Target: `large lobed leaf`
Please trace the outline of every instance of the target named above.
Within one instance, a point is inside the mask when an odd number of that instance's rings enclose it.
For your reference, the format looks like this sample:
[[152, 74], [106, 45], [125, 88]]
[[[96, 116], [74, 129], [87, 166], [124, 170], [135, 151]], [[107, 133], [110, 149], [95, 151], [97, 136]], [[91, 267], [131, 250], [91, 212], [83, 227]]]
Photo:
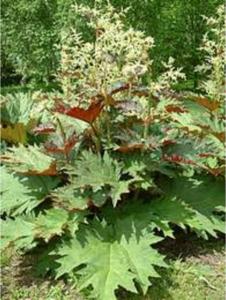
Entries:
[[[183, 178], [183, 177], [172, 180], [165, 181], [163, 188], [168, 197], [177, 197], [178, 201], [185, 203], [189, 209], [193, 212], [193, 216], [187, 220], [185, 224], [195, 230], [200, 235], [207, 238], [206, 233], [216, 237], [216, 231], [225, 232], [224, 221], [221, 215], [216, 213], [218, 207], [224, 207], [224, 199], [225, 195], [224, 182], [222, 178], [218, 179], [202, 175], [204, 176], [191, 179]], [[162, 207], [162, 211], [167, 211], [167, 207]], [[156, 207], [161, 208], [156, 203]]]
[[142, 202], [143, 199], [139, 199], [135, 201], [131, 201], [122, 208], [117, 209], [113, 213], [110, 208], [106, 208], [102, 214], [106, 216], [108, 221], [113, 223], [116, 217], [132, 216], [136, 221], [136, 225], [137, 229], [142, 230], [151, 226], [159, 229], [167, 236], [174, 237], [174, 231], [172, 225], [176, 225], [184, 229], [189, 228], [194, 231], [199, 235], [207, 239], [209, 235], [216, 237], [218, 232], [225, 233], [224, 218], [223, 219], [224, 196], [224, 184], [223, 180], [217, 180], [207, 176], [202, 176], [201, 180], [195, 179], [197, 180], [180, 177], [182, 178], [160, 180], [163, 193], [162, 197], [156, 197]]
[[53, 199], [56, 204], [70, 211], [84, 210], [91, 206], [101, 207], [107, 200], [109, 196], [109, 192], [102, 189], [95, 192], [87, 190], [81, 190], [77, 188], [74, 188], [74, 187], [73, 183], [66, 186], [56, 189], [52, 194]]
[[6, 168], [2, 166], [0, 170], [1, 174], [1, 184], [0, 188], [1, 198], [1, 213], [3, 213], [10, 214], [14, 216], [20, 214], [25, 210], [30, 210], [34, 207], [39, 203], [35, 203], [35, 198], [33, 194], [32, 196], [31, 190], [26, 186], [25, 186], [19, 178], [12, 174], [8, 173]]
[[149, 277], [159, 277], [153, 266], [159, 266], [166, 267], [162, 256], [150, 246], [162, 239], [154, 235], [154, 233], [147, 230], [143, 230], [138, 237], [133, 226], [134, 219], [125, 219], [120, 222], [115, 221], [115, 225], [108, 225], [104, 222], [93, 221], [89, 227], [82, 227], [76, 236], [66, 244], [62, 244], [57, 251], [52, 253], [62, 256], [58, 261], [60, 265], [57, 271], [57, 278], [76, 269], [80, 277], [78, 288], [81, 290], [91, 285], [93, 288], [93, 292], [92, 296], [96, 299], [103, 300], [116, 300], [115, 292], [120, 286], [132, 292], [137, 292], [134, 284], [134, 280], [139, 283], [144, 293], [146, 293], [147, 289], [150, 284]]
[[92, 187], [94, 193], [99, 191], [102, 187], [107, 186], [111, 187], [109, 195], [112, 199], [113, 205], [116, 206], [117, 202], [121, 199], [121, 195], [129, 192], [129, 185], [133, 180], [121, 180], [122, 173], [122, 169], [117, 161], [114, 161], [106, 151], [103, 157], [94, 154], [94, 153], [85, 151], [87, 152], [83, 152], [82, 157], [75, 163], [75, 167], [72, 174], [76, 176], [73, 180], [73, 189], [79, 188]]
[[[15, 220], [11, 219], [6, 220], [1, 222], [1, 246], [3, 249], [9, 247], [10, 245], [14, 245], [14, 247], [19, 249], [29, 247], [36, 244], [36, 239], [43, 239], [46, 243], [55, 236], [61, 236], [66, 229], [72, 230], [70, 223], [71, 218], [68, 213], [64, 210], [59, 208], [52, 208], [42, 213], [40, 213], [36, 218], [34, 214], [24, 215], [19, 216]], [[83, 220], [80, 218], [73, 218], [73, 229], [76, 229], [76, 224]]]
[[52, 157], [48, 156], [42, 152], [38, 146], [30, 146], [26, 147], [22, 145], [18, 147], [12, 147], [1, 157], [3, 162], [8, 165], [12, 167], [15, 172], [32, 175], [38, 175], [53, 176], [57, 175], [56, 162]]
[[34, 242], [32, 230], [33, 230], [33, 224], [23, 217], [19, 216], [14, 220], [12, 219], [4, 220], [6, 221], [1, 221], [1, 242], [0, 247], [2, 251], [8, 247], [13, 245], [16, 249], [31, 248], [36, 245]]
[[19, 215], [24, 212], [30, 212], [36, 207], [40, 205], [50, 193], [50, 191], [56, 187], [59, 183], [59, 179], [55, 177], [39, 176], [18, 176], [8, 171], [5, 166], [0, 167], [1, 177], [2, 175], [1, 182], [0, 190], [1, 196], [1, 213], [5, 213], [11, 216], [15, 216]]

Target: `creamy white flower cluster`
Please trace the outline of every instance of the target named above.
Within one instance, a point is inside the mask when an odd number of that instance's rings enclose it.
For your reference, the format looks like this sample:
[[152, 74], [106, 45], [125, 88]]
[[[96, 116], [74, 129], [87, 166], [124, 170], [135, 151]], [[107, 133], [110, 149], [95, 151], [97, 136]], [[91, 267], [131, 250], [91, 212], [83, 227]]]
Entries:
[[82, 38], [81, 34], [72, 29], [70, 33], [63, 37], [63, 45], [61, 51], [61, 67], [59, 71], [58, 77], [62, 85], [63, 92], [69, 100], [73, 99], [78, 102], [81, 97], [89, 99], [92, 95], [99, 94], [104, 94], [115, 83], [119, 81], [131, 82], [138, 81], [140, 77], [146, 74], [150, 69], [152, 61], [149, 58], [150, 49], [154, 46], [154, 40], [150, 37], [146, 37], [144, 33], [131, 28], [127, 29], [123, 23], [123, 19], [126, 11], [117, 12], [110, 4], [103, 8], [91, 8], [84, 6], [75, 6], [76, 12], [82, 15], [88, 19], [87, 23], [94, 34], [94, 42], [85, 42]]
[[209, 17], [211, 18], [203, 17], [206, 21], [209, 28], [209, 31], [204, 35], [202, 45], [199, 49], [205, 53], [205, 59], [204, 63], [196, 68], [197, 72], [207, 75], [207, 80], [202, 82], [201, 86], [209, 97], [215, 100], [224, 101], [224, 87], [225, 83], [224, 76], [225, 44], [225, 38], [224, 15], [224, 5], [220, 5], [217, 11], [216, 17]]
[[[93, 34], [93, 42], [84, 41], [81, 34], [74, 29], [62, 36], [61, 65], [58, 76], [64, 95], [64, 102], [78, 105], [84, 107], [88, 107], [92, 98], [96, 95], [107, 95], [109, 90], [119, 82], [139, 86], [142, 82], [143, 77], [147, 75], [149, 79], [148, 90], [152, 93], [158, 93], [165, 89], [169, 88], [180, 79], [184, 79], [184, 75], [181, 68], [174, 68], [174, 59], [170, 57], [168, 63], [163, 63], [166, 70], [156, 81], [151, 79], [151, 71], [152, 61], [150, 57], [150, 51], [154, 46], [154, 42], [153, 38], [145, 35], [145, 33], [126, 26], [123, 21], [127, 10], [122, 10], [118, 13], [113, 6], [109, 4], [106, 6], [100, 5], [97, 0], [94, 8], [78, 5], [75, 6], [76, 13], [82, 15], [86, 20], [88, 26]], [[130, 95], [130, 100], [136, 101], [140, 102], [145, 112], [146, 107], [149, 107], [149, 100], [147, 95], [143, 98]], [[120, 100], [121, 95], [117, 93], [116, 100]]]

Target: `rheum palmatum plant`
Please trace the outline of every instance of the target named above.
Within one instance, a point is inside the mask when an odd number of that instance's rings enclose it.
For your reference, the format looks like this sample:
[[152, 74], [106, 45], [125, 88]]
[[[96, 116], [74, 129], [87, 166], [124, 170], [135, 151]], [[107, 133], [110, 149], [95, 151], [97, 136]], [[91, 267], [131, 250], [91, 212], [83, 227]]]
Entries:
[[2, 123], [1, 132], [4, 139], [2, 150], [2, 164], [1, 206], [3, 218], [2, 225], [2, 248], [12, 247], [23, 252], [44, 249], [37, 267], [42, 276], [49, 272], [58, 278], [62, 276], [77, 276], [77, 290], [89, 289], [91, 298], [102, 300], [116, 300], [116, 292], [120, 287], [135, 293], [141, 290], [145, 295], [153, 277], [158, 277], [158, 268], [167, 266], [165, 259], [152, 245], [168, 237], [174, 238], [175, 224], [184, 230], [191, 229], [203, 238], [216, 237], [218, 232], [225, 231], [222, 216], [224, 200], [224, 189], [222, 176], [224, 164], [223, 121], [220, 114], [214, 114], [221, 108], [219, 103], [203, 97], [175, 95], [170, 86], [183, 76], [180, 69], [174, 69], [172, 57], [166, 65], [166, 72], [155, 81], [151, 80], [151, 62], [148, 53], [154, 42], [143, 34], [123, 25], [123, 12], [117, 13], [110, 4], [103, 8], [92, 9], [82, 6], [76, 7], [77, 12], [86, 17], [94, 36], [93, 42], [88, 43], [82, 40], [82, 36], [73, 31], [63, 38], [61, 67], [58, 76], [62, 89], [57, 93], [9, 96], [2, 99]]

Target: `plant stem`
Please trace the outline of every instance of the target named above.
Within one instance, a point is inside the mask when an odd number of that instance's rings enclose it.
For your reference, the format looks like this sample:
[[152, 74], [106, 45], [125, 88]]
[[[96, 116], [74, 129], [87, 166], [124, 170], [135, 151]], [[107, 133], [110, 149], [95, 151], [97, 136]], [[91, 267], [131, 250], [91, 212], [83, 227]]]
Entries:
[[101, 149], [101, 143], [99, 135], [94, 125], [93, 124], [92, 122], [91, 125], [90, 123], [92, 129], [95, 136], [95, 140], [94, 140], [97, 152], [98, 153], [100, 153]]
[[[56, 119], [60, 128], [62, 139], [63, 137], [64, 146], [65, 148], [66, 140], [66, 135], [62, 124], [59, 118], [57, 117]], [[69, 157], [67, 152], [65, 150], [64, 152], [65, 158], [68, 164], [69, 160]]]
[[146, 142], [148, 136], [149, 130], [149, 122], [148, 120], [150, 116], [151, 108], [151, 103], [152, 102], [148, 101], [147, 114], [147, 120], [145, 120], [144, 130], [143, 135], [144, 141]]

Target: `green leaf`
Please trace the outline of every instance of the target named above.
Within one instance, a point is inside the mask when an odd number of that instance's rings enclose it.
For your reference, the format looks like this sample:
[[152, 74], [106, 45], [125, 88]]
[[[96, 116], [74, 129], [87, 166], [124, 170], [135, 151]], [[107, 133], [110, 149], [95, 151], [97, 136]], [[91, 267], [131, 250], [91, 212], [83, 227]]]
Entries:
[[115, 217], [123, 219], [126, 216], [134, 219], [134, 229], [138, 235], [144, 230], [152, 230], [156, 229], [161, 230], [164, 234], [164, 236], [168, 236], [173, 238], [173, 230], [170, 225], [175, 224], [185, 229], [185, 225], [188, 224], [191, 219], [195, 214], [186, 204], [174, 198], [160, 198], [156, 197], [148, 202], [146, 201], [144, 202], [140, 200], [131, 201], [127, 204], [112, 213], [110, 206], [104, 210], [104, 214], [109, 222], [114, 222]]
[[196, 132], [201, 132], [201, 128], [199, 126], [195, 125], [194, 118], [190, 113], [171, 113], [172, 120], [175, 121], [175, 124], [173, 124], [179, 128], [188, 128], [189, 131], [193, 132], [198, 131]]
[[33, 242], [33, 235], [32, 231], [34, 227], [34, 225], [23, 217], [17, 217], [15, 220], [11, 219], [6, 219], [8, 220], [1, 221], [1, 249], [4, 249], [12, 245], [17, 249], [26, 248], [31, 248], [35, 245]]
[[126, 219], [118, 222], [116, 221], [114, 226], [109, 225], [95, 221], [87, 229], [85, 226], [81, 227], [75, 238], [66, 244], [62, 244], [56, 254], [62, 256], [58, 261], [60, 265], [57, 271], [57, 278], [75, 269], [81, 277], [78, 286], [80, 290], [92, 285], [93, 289], [93, 297], [100, 300], [116, 300], [115, 291], [120, 286], [132, 292], [136, 292], [134, 280], [138, 282], [145, 293], [150, 283], [148, 278], [158, 276], [153, 266], [166, 266], [161, 255], [157, 251], [149, 246], [157, 242], [162, 239], [156, 236], [152, 232], [145, 230], [138, 237], [135, 231], [133, 224], [136, 220]]
[[39, 238], [44, 239], [46, 243], [54, 236], [58, 236], [62, 235], [63, 231], [69, 226], [69, 230], [74, 232], [78, 223], [82, 220], [81, 216], [70, 218], [68, 214], [65, 210], [58, 208], [53, 208], [39, 214], [36, 218], [33, 214], [25, 215], [21, 215], [14, 219], [9, 219], [2, 221], [1, 225], [2, 233], [1, 231], [2, 239], [2, 248], [8, 247], [11, 244], [15, 245], [18, 249], [30, 246], [29, 247], [33, 245], [35, 240]]
[[56, 189], [52, 194], [53, 199], [55, 203], [56, 203], [60, 206], [70, 211], [77, 210], [83, 210], [87, 208], [88, 206], [88, 197], [87, 193], [83, 192], [83, 193], [78, 189], [74, 189], [74, 185], [70, 184], [69, 185]]
[[118, 201], [119, 200], [121, 199], [121, 195], [127, 193], [129, 193], [129, 185], [132, 180], [130, 180], [124, 181], [126, 180], [122, 181], [115, 182], [113, 187], [112, 188], [110, 195], [112, 199], [113, 206], [115, 207]]
[[0, 190], [1, 196], [1, 212], [13, 216], [19, 215], [24, 212], [29, 212], [39, 205], [44, 201], [46, 196], [50, 193], [51, 189], [57, 186], [59, 182], [59, 179], [51, 177], [43, 176], [34, 176], [30, 177], [24, 176], [17, 176], [7, 171], [7, 170], [4, 166], [0, 168], [2, 179]]
[[222, 209], [224, 201], [224, 188], [223, 181], [219, 180], [215, 180], [210, 177], [203, 176], [203, 181], [192, 181], [185, 178], [174, 180], [162, 180], [161, 182], [165, 196], [161, 197], [157, 197], [144, 202], [140, 201], [131, 201], [127, 204], [112, 212], [110, 207], [104, 209], [103, 215], [107, 218], [108, 221], [113, 223], [116, 217], [121, 218], [128, 216], [132, 216], [136, 221], [136, 230], [139, 231], [151, 226], [160, 230], [167, 236], [173, 237], [173, 229], [172, 225], [175, 224], [184, 229], [188, 227], [204, 238], [208, 239], [208, 234], [214, 237], [217, 237], [217, 232], [225, 233], [224, 220], [222, 217]]
[[53, 199], [55, 203], [57, 203], [60, 207], [64, 207], [66, 210], [73, 211], [80, 210], [84, 210], [89, 207], [90, 204], [94, 205], [98, 207], [102, 206], [106, 201], [109, 195], [108, 191], [105, 191], [102, 187], [102, 189], [95, 192], [94, 192], [87, 190], [81, 190], [77, 188], [74, 188], [74, 187], [73, 183], [66, 186], [56, 189], [52, 194]]
[[161, 199], [158, 199], [152, 200], [146, 209], [150, 214], [150, 219], [155, 223], [157, 227], [163, 231], [166, 236], [170, 236], [173, 237], [173, 232], [171, 229], [170, 224], [175, 224], [185, 229], [185, 225], [189, 225], [191, 221], [191, 220], [195, 214], [186, 204], [180, 201], [179, 201], [175, 198], [165, 198]]
[[71, 235], [72, 236], [74, 236], [75, 232], [77, 232], [81, 223], [85, 224], [86, 223], [86, 219], [85, 218], [87, 214], [87, 212], [83, 211], [76, 211], [78, 212], [73, 212], [73, 213], [69, 215], [69, 218], [67, 222], [67, 228]]
[[94, 191], [98, 190], [105, 184], [110, 184], [115, 183], [119, 179], [121, 170], [119, 166], [113, 161], [107, 153], [105, 153], [103, 158], [94, 154], [94, 153], [86, 151], [82, 153], [82, 157], [75, 163], [75, 167], [74, 174], [77, 175], [76, 182], [73, 187], [79, 187], [92, 186]]
[[74, 188], [83, 188], [91, 186], [94, 192], [100, 191], [102, 187], [106, 186], [110, 186], [111, 188], [109, 195], [112, 199], [114, 207], [121, 198], [121, 194], [129, 192], [129, 185], [133, 180], [120, 180], [122, 173], [122, 169], [117, 161], [114, 161], [105, 151], [103, 158], [92, 153], [87, 151], [82, 153], [82, 157], [77, 161], [75, 165], [75, 169], [72, 173], [77, 176], [73, 181]]
[[19, 215], [20, 214], [26, 210], [30, 211], [32, 208], [36, 206], [40, 202], [36, 202], [36, 198], [32, 194], [30, 189], [24, 185], [22, 180], [18, 178], [14, 175], [9, 173], [5, 167], [1, 167], [0, 170], [2, 178], [0, 189], [1, 197], [1, 212], [4, 213], [10, 214], [13, 216]]
[[32, 195], [35, 196], [36, 199], [41, 201], [48, 195], [50, 195], [51, 191], [57, 187], [60, 182], [60, 179], [56, 177], [50, 176], [21, 176], [23, 175], [17, 177], [24, 183], [22, 184], [29, 188], [32, 191]]
[[221, 178], [218, 179], [210, 176], [203, 175], [192, 179], [189, 179], [181, 177], [173, 180], [164, 181], [163, 191], [168, 195], [172, 196], [176, 196], [182, 200], [186, 203], [191, 207], [201, 213], [208, 216], [209, 214], [213, 213], [216, 207], [224, 205], [224, 196], [225, 192], [224, 187], [224, 180]]
[[2, 121], [8, 122], [13, 124], [20, 123], [27, 125], [31, 119], [31, 111], [34, 104], [33, 100], [32, 99], [31, 94], [27, 93], [18, 93], [16, 94], [8, 94], [6, 97], [5, 105], [4, 106], [1, 113], [1, 117]]
[[[187, 207], [193, 214], [184, 221], [184, 224], [189, 226], [192, 229], [205, 238], [208, 238], [207, 233], [215, 237], [216, 237], [216, 231], [225, 232], [224, 225], [224, 221], [219, 215], [215, 214], [217, 207], [224, 205], [224, 184], [223, 180], [217, 180], [209, 176], [202, 175], [202, 177], [196, 179], [178, 178], [175, 180], [168, 180], [161, 183], [164, 184], [163, 189], [167, 196], [168, 197], [177, 197], [177, 203], [185, 203]], [[166, 201], [165, 209], [163, 204], [164, 198], [162, 201], [162, 209], [160, 214], [159, 212], [159, 218], [162, 219], [166, 214], [170, 215], [170, 211]], [[156, 202], [156, 209], [159, 211], [160, 208]], [[177, 210], [177, 205], [175, 205], [175, 210]], [[168, 218], [170, 222], [171, 216]]]
[[38, 146], [30, 146], [26, 147], [22, 145], [18, 147], [13, 147], [8, 150], [2, 157], [3, 162], [9, 165], [15, 172], [22, 173], [27, 173], [33, 175], [56, 175], [56, 168], [55, 161], [52, 157], [48, 156], [41, 151]]
[[36, 237], [40, 237], [44, 239], [47, 243], [53, 236], [57, 235], [60, 236], [63, 232], [64, 227], [67, 225], [68, 218], [68, 214], [65, 210], [57, 208], [52, 208], [41, 214], [36, 218], [34, 225], [35, 225], [33, 233]]

